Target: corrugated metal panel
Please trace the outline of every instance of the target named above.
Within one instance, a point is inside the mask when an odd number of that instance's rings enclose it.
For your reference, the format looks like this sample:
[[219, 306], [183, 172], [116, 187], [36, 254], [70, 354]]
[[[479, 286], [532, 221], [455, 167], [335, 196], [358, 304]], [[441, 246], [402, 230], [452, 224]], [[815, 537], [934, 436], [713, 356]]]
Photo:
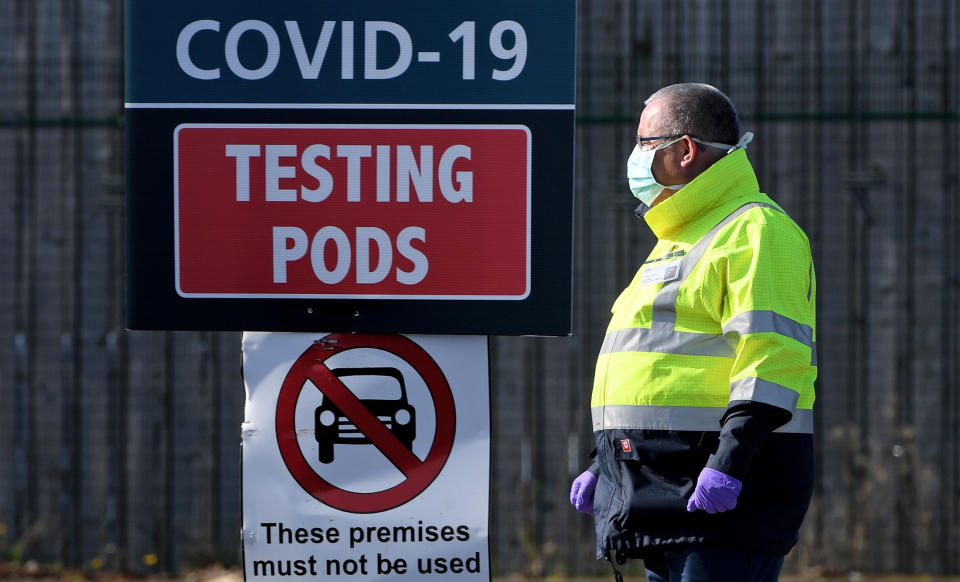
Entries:
[[[591, 521], [572, 511], [566, 500], [569, 481], [587, 465], [591, 441], [587, 410], [593, 369], [611, 303], [655, 242], [647, 228], [634, 217], [622, 174], [642, 100], [662, 85], [684, 80], [709, 81], [729, 93], [756, 139], [749, 151], [764, 189], [782, 203], [812, 238], [819, 278], [818, 482], [814, 503], [787, 568], [960, 574], [960, 339], [960, 211], [956, 146], [960, 141], [960, 9], [952, 0], [855, 0], [812, 2], [781, 0], [592, 0], [579, 3], [574, 335], [570, 338], [495, 338], [492, 351], [494, 448], [491, 546], [496, 573], [525, 572], [532, 575], [604, 573], [605, 565], [593, 561]], [[90, 567], [96, 557], [109, 568], [175, 569], [216, 559], [236, 561], [239, 547], [239, 434], [243, 400], [237, 333], [130, 333], [123, 329], [122, 1], [118, 0], [12, 0], [0, 3], [0, 346], [0, 525], [0, 554]], [[154, 554], [158, 564], [147, 567], [142, 558]]]

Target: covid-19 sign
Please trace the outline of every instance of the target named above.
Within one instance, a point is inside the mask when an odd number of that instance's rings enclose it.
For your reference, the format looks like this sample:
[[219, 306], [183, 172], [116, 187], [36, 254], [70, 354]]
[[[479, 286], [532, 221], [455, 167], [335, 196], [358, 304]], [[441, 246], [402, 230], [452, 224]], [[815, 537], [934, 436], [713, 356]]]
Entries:
[[[223, 65], [237, 78], [248, 80], [266, 79], [277, 71], [283, 55], [295, 59], [300, 78], [304, 80], [318, 80], [322, 71], [334, 79], [349, 80], [357, 78], [368, 80], [394, 79], [409, 72], [413, 63], [440, 63], [441, 50], [415, 50], [411, 32], [402, 24], [390, 21], [348, 21], [322, 20], [316, 44], [310, 47], [306, 41], [299, 20], [285, 20], [279, 30], [266, 21], [251, 19], [229, 24], [229, 29], [221, 32], [222, 24], [220, 20], [200, 19], [185, 24], [177, 36], [177, 64], [184, 74], [198, 80], [219, 80]], [[489, 36], [489, 52], [502, 63], [490, 71], [493, 80], [508, 81], [518, 78], [525, 67], [528, 47], [526, 33], [522, 24], [513, 20], [503, 20], [492, 25]], [[447, 35], [450, 42], [460, 47], [452, 47], [447, 43], [433, 47], [460, 51], [460, 80], [473, 80], [477, 79], [476, 62], [476, 20], [459, 22]], [[195, 36], [201, 34], [196, 44], [224, 42], [224, 59], [219, 62], [214, 60], [204, 66], [198, 65], [191, 54]], [[245, 35], [261, 41], [259, 55], [252, 57], [257, 66], [249, 67], [240, 57], [240, 43]], [[340, 59], [327, 61], [326, 56], [332, 40], [336, 35], [339, 43]], [[379, 55], [392, 50], [392, 57], [384, 62]], [[357, 29], [362, 37], [357, 51]], [[455, 68], [445, 67], [446, 71], [456, 73]], [[316, 20], [307, 23], [316, 29]]]
[[163, 3], [127, 2], [126, 67], [128, 162], [128, 326], [135, 329], [250, 329], [283, 331], [330, 330], [377, 332], [564, 335], [570, 333], [575, 31], [574, 0], [498, 1], [469, 5], [433, 1], [344, 3], [301, 0], [278, 5], [254, 1], [198, 2], [174, 0]]

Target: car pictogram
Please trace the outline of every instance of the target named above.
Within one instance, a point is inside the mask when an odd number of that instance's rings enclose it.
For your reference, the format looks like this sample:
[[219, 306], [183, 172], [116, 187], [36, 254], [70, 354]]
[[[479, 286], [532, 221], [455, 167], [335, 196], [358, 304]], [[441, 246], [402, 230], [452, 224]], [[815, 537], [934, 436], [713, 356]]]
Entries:
[[[398, 369], [390, 367], [373, 367], [369, 368], [340, 368], [332, 370], [333, 375], [348, 388], [373, 415], [411, 452], [416, 433], [415, 426], [415, 409], [409, 404], [403, 375]], [[334, 461], [334, 444], [367, 445], [373, 444], [331, 400], [325, 397], [315, 411], [315, 437], [319, 448], [318, 459], [322, 464]]]

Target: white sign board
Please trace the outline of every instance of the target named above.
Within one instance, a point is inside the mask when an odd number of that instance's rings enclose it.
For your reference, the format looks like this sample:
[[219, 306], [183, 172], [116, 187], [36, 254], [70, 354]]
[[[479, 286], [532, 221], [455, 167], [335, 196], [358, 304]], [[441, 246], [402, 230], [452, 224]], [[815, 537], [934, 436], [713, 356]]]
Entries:
[[480, 336], [409, 336], [390, 334], [245, 333], [243, 337], [243, 372], [247, 398], [242, 434], [243, 545], [246, 581], [289, 580], [489, 580], [488, 521], [490, 435], [487, 338]]

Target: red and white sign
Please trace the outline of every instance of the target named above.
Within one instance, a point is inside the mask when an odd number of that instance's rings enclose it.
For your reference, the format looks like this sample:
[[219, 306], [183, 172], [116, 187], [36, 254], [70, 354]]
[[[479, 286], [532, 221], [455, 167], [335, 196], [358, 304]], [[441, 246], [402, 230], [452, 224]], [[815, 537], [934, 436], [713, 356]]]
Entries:
[[[286, 465], [297, 482], [316, 499], [335, 508], [356, 513], [368, 513], [387, 510], [402, 505], [420, 494], [440, 473], [451, 451], [455, 432], [455, 408], [450, 386], [438, 365], [424, 349], [407, 337], [395, 334], [329, 334], [311, 345], [294, 363], [284, 380], [277, 400], [276, 427], [278, 447]], [[422, 461], [397, 438], [379, 417], [365, 405], [325, 363], [332, 356], [357, 348], [366, 348], [388, 352], [408, 363], [425, 382], [433, 404], [436, 420], [433, 440], [426, 457]], [[375, 492], [354, 492], [331, 484], [316, 472], [305, 457], [298, 441], [296, 410], [302, 391], [309, 383], [332, 403], [331, 409], [340, 411], [345, 421], [355, 428], [356, 436], [380, 451], [405, 477], [399, 484]]]
[[497, 299], [525, 299], [530, 291], [531, 133], [524, 125], [270, 125], [182, 124], [174, 135], [175, 263], [177, 292], [183, 297], [288, 298]]
[[246, 581], [289, 581], [383, 579], [412, 582], [425, 579], [488, 582], [491, 576], [488, 545], [490, 430], [487, 337], [479, 336], [371, 334], [243, 333], [243, 375], [246, 394], [242, 440], [243, 553]]

